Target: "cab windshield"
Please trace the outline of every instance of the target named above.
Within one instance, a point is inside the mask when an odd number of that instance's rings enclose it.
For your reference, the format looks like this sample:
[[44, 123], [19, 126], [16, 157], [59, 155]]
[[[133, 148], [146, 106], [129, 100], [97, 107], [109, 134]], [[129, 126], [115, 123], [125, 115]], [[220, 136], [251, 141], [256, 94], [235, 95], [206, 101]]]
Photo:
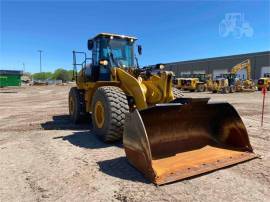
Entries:
[[101, 43], [101, 57], [110, 61], [111, 65], [112, 66], [129, 67], [134, 67], [134, 55], [133, 48], [134, 42], [129, 39], [120, 39], [114, 38], [116, 39], [109, 39], [103, 40], [103, 43]]

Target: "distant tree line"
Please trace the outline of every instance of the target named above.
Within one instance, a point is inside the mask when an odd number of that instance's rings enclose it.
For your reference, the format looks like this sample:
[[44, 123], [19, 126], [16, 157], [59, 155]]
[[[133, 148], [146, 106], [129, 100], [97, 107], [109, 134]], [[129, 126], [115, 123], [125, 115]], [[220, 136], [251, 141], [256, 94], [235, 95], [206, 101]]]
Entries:
[[46, 72], [36, 73], [32, 74], [32, 78], [36, 80], [45, 80], [49, 79], [56, 80], [62, 80], [64, 82], [68, 81], [72, 81], [73, 75], [73, 70], [66, 70], [62, 68], [58, 68], [60, 69], [56, 69], [53, 73], [51, 72]]

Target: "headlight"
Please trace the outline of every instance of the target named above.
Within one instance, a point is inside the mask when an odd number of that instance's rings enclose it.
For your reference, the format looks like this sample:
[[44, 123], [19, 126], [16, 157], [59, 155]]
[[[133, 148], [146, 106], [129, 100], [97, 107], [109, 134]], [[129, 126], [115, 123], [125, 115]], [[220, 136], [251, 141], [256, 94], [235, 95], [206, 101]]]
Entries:
[[159, 70], [160, 68], [161, 70], [165, 68], [166, 67], [162, 64], [160, 64], [159, 66]]
[[156, 70], [157, 69], [161, 70], [165, 68], [165, 65], [161, 64], [157, 64], [156, 66]]

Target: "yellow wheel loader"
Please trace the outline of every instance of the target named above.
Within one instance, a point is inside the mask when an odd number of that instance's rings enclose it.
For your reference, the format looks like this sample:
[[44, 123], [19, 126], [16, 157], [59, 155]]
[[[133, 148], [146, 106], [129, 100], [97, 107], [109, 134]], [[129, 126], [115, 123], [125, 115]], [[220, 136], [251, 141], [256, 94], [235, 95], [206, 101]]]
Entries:
[[213, 82], [212, 87], [212, 92], [215, 93], [220, 93], [227, 94], [231, 92], [234, 92], [234, 89], [230, 87], [228, 78], [226, 78], [222, 76], [218, 76]]
[[270, 90], [270, 73], [265, 73], [264, 76], [259, 79], [257, 84], [259, 92], [260, 90], [261, 92], [262, 88], [266, 88], [269, 92]]
[[[138, 60], [134, 53], [135, 37], [114, 34], [102, 33], [92, 39], [88, 40], [88, 49], [92, 51], [92, 59], [87, 58], [85, 53], [74, 51], [74, 75], [77, 86], [71, 88], [69, 96], [69, 109], [71, 118], [74, 122], [78, 122], [83, 118], [84, 114], [91, 113], [92, 118], [93, 132], [102, 139], [107, 142], [122, 140], [128, 161], [155, 184], [163, 184], [214, 170], [251, 159], [256, 157], [250, 144], [246, 128], [236, 110], [229, 103], [211, 103], [206, 99], [197, 99], [183, 98], [181, 94], [172, 87], [173, 72], [164, 71], [164, 66], [158, 65], [154, 68], [139, 68]], [[76, 54], [84, 54], [85, 60], [81, 63], [77, 63]], [[140, 55], [143, 49], [139, 45], [138, 50]], [[83, 67], [77, 74], [77, 66]], [[86, 63], [91, 59], [91, 64]]]
[[187, 90], [191, 92], [202, 92], [206, 90], [205, 84], [204, 83], [199, 81], [199, 78], [184, 78], [186, 79], [182, 79], [182, 84], [181, 86], [183, 90]]
[[186, 78], [180, 78], [174, 77], [173, 82], [173, 86], [178, 89], [182, 89], [183, 80]]

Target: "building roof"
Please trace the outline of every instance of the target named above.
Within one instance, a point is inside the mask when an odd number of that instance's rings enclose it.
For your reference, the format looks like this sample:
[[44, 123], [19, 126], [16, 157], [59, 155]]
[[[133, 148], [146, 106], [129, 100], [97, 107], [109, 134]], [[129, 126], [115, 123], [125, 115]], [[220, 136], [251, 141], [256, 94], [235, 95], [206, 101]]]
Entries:
[[176, 62], [174, 62], [164, 63], [167, 65], [173, 65], [182, 64], [198, 62], [203, 62], [219, 60], [223, 60], [235, 58], [249, 57], [261, 55], [270, 55], [270, 51], [262, 51], [264, 52], [260, 52], [248, 53], [235, 55], [223, 56], [208, 58], [202, 59], [188, 60]]
[[21, 75], [24, 73], [22, 71], [18, 70], [0, 70], [0, 75]]

